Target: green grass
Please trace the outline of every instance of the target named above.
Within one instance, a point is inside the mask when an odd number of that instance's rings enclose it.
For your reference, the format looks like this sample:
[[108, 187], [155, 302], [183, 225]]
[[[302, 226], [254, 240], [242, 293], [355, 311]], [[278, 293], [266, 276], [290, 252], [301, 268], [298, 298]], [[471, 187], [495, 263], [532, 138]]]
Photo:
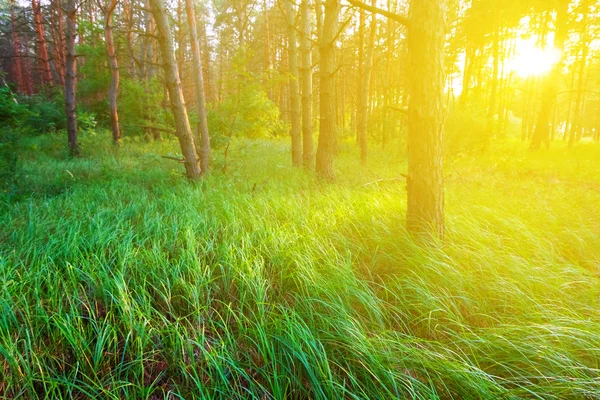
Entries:
[[175, 141], [151, 144], [127, 142], [121, 150], [112, 149], [107, 135], [83, 137], [84, 158], [66, 158], [63, 137], [49, 136], [26, 142], [17, 182], [0, 196], [0, 395], [7, 398], [204, 399], [381, 399], [408, 398], [501, 399], [600, 399], [600, 145], [586, 144], [569, 151], [560, 144], [548, 152], [528, 153], [523, 145], [507, 143], [477, 157], [455, 157], [447, 162], [447, 237], [445, 243], [428, 247], [414, 241], [404, 230], [406, 195], [403, 182], [367, 183], [405, 173], [406, 160], [402, 150], [385, 155], [374, 149], [369, 169], [361, 172], [354, 145], [343, 145], [337, 160], [338, 180], [336, 184], [320, 184], [311, 173], [290, 167], [286, 142], [238, 141], [230, 147], [227, 171], [222, 173], [223, 157], [217, 151], [214, 172], [199, 184], [189, 184], [182, 178], [180, 165], [159, 156], [176, 152]]

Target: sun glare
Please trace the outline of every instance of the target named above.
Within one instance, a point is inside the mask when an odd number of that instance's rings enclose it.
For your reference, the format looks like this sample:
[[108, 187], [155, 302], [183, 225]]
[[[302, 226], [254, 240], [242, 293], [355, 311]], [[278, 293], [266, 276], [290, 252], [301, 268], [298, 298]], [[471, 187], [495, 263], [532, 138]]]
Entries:
[[545, 74], [551, 70], [553, 65], [557, 63], [560, 59], [560, 52], [554, 48], [548, 49], [543, 49], [537, 46], [533, 39], [527, 39], [523, 40], [519, 40], [516, 45], [516, 55], [510, 62], [511, 69], [520, 76], [523, 77], [533, 76]]

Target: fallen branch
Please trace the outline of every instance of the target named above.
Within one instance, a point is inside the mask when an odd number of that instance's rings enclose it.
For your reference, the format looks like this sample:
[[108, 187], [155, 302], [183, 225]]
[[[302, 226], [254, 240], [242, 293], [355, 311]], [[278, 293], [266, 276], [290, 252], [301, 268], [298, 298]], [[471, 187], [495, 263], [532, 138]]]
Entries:
[[401, 178], [389, 178], [379, 179], [362, 185], [362, 187], [366, 187], [372, 185], [378, 185], [379, 183], [386, 182], [398, 182], [405, 181], [408, 177], [408, 176], [404, 174], [399, 174], [403, 177]]
[[160, 156], [163, 158], [172, 160], [176, 161], [180, 163], [185, 163], [185, 159], [168, 156]]

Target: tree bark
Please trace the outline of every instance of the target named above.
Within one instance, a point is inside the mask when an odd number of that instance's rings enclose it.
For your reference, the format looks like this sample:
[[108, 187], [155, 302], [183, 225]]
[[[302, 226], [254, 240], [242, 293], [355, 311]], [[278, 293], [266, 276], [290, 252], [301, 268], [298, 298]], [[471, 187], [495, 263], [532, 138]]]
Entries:
[[43, 22], [41, 10], [40, 0], [32, 0], [32, 6], [34, 21], [37, 37], [39, 53], [39, 56], [42, 68], [42, 82], [46, 85], [51, 85], [53, 84], [48, 53]]
[[64, 83], [65, 108], [67, 119], [67, 127], [68, 145], [72, 156], [79, 155], [77, 118], [76, 111], [76, 76], [77, 62], [75, 50], [76, 22], [76, 7], [75, 0], [68, 0], [65, 9], [67, 20], [65, 36], [66, 48], [66, 61]]
[[334, 45], [338, 29], [338, 17], [340, 10], [340, 4], [339, 0], [325, 0], [324, 20], [321, 29], [320, 46], [319, 50], [320, 58], [320, 121], [318, 145], [316, 159], [316, 171], [319, 176], [327, 180], [333, 180], [335, 177], [333, 166], [333, 156], [335, 148], [336, 135], [335, 112], [335, 97], [334, 99], [335, 88], [333, 76], [335, 67], [334, 50]]
[[373, 61], [373, 54], [376, 30], [376, 20], [375, 15], [373, 12], [370, 27], [369, 42], [368, 40], [362, 73], [360, 79], [361, 81], [359, 97], [359, 105], [358, 124], [357, 128], [359, 141], [361, 162], [363, 166], [367, 164], [368, 150], [367, 132], [368, 124], [368, 106], [371, 77], [371, 73]]
[[299, 166], [303, 164], [302, 147], [301, 126], [300, 97], [298, 79], [297, 46], [297, 40], [294, 8], [291, 0], [284, 0], [285, 13], [287, 22], [288, 50], [289, 81], [290, 99], [290, 105], [291, 127], [290, 133], [292, 145], [292, 162], [294, 166]]
[[198, 160], [184, 99], [178, 70], [168, 12], [164, 0], [150, 0], [151, 8], [155, 20], [158, 36], [158, 40], [161, 51], [164, 64], [165, 80], [176, 127], [176, 135], [178, 138], [182, 153], [187, 177], [191, 180], [196, 180], [200, 178], [202, 173]]
[[12, 73], [16, 86], [16, 91], [19, 93], [23, 93], [24, 88], [23, 77], [23, 71], [21, 53], [21, 47], [17, 23], [17, 20], [14, 8], [14, 0], [11, 0], [10, 4], [11, 22], [11, 31], [12, 37], [13, 53], [14, 59], [12, 65]]
[[109, 102], [111, 126], [113, 142], [118, 145], [121, 143], [121, 131], [119, 125], [119, 121], [117, 105], [117, 99], [119, 91], [119, 78], [118, 62], [114, 44], [112, 19], [115, 8], [117, 4], [117, 0], [111, 0], [107, 7], [103, 9], [104, 15], [106, 45], [111, 73], [111, 83], [109, 91]]
[[443, 150], [442, 146], [443, 126], [444, 55], [445, 37], [445, 0], [420, 0], [411, 2], [411, 22], [409, 34], [409, 53], [411, 69], [410, 86], [411, 99], [408, 110], [408, 167], [407, 190], [408, 199], [407, 216], [407, 227], [410, 232], [419, 234], [433, 231], [441, 238], [444, 234]]
[[210, 138], [207, 123], [207, 119], [202, 68], [202, 61], [197, 31], [195, 15], [192, 0], [186, 0], [186, 11], [188, 19], [190, 38], [190, 42], [192, 47], [195, 82], [195, 89], [197, 120], [196, 135], [199, 136], [200, 143], [196, 143], [196, 146], [200, 145], [201, 149], [199, 154], [201, 167], [203, 173], [207, 172], [209, 167], [210, 149]]
[[301, 62], [300, 71], [302, 91], [301, 95], [302, 111], [302, 132], [303, 154], [303, 164], [305, 168], [312, 169], [314, 164], [314, 146], [312, 133], [313, 129], [312, 118], [312, 67], [310, 38], [311, 32], [311, 27], [310, 0], [302, 0], [300, 7], [300, 19], [301, 29], [300, 44]]

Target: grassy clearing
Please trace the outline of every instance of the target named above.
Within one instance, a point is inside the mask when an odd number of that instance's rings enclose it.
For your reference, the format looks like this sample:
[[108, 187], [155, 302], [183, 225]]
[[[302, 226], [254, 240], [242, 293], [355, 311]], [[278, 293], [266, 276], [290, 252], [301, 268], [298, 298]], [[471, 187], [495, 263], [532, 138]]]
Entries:
[[118, 152], [102, 137], [83, 138], [85, 157], [71, 161], [63, 155], [64, 139], [50, 136], [27, 143], [18, 184], [0, 195], [0, 395], [9, 398], [187, 398], [257, 399], [526, 398], [555, 399], [600, 398], [600, 147], [592, 144], [531, 154], [518, 144], [506, 144], [487, 155], [458, 157], [447, 162], [447, 242], [441, 247], [422, 247], [404, 232], [405, 192], [402, 182], [365, 183], [397, 176], [406, 169], [404, 154], [374, 154], [368, 171], [360, 171], [353, 146], [343, 147], [338, 159], [339, 182], [333, 185], [319, 184], [310, 173], [290, 167], [285, 142], [245, 141], [232, 144], [226, 173], [219, 171], [224, 159], [216, 159], [217, 170], [199, 185], [185, 183], [176, 164], [159, 156], [175, 150], [175, 143], [129, 144]]

